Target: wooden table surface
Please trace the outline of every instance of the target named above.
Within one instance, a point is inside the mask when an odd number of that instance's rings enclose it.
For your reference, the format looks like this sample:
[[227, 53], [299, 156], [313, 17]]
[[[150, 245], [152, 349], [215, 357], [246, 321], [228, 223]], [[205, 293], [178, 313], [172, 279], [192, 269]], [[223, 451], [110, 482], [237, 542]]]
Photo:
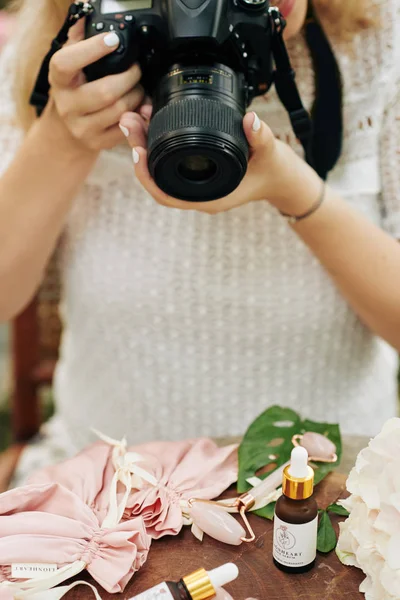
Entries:
[[[164, 538], [152, 544], [147, 563], [134, 576], [124, 592], [116, 597], [126, 600], [166, 580], [175, 581], [201, 567], [212, 569], [226, 562], [235, 562], [239, 568], [239, 578], [226, 588], [236, 600], [244, 600], [251, 597], [261, 600], [356, 600], [364, 596], [357, 591], [364, 575], [357, 569], [344, 567], [333, 552], [326, 555], [318, 554], [316, 566], [310, 573], [295, 576], [285, 574], [276, 569], [272, 562], [273, 523], [250, 514], [249, 519], [257, 536], [255, 542], [237, 547], [228, 546], [205, 536], [202, 544], [192, 536], [190, 529], [186, 526], [179, 536]], [[346, 476], [354, 462], [358, 451], [367, 444], [366, 438], [346, 438], [344, 442], [344, 460], [339, 472], [331, 473], [316, 489], [316, 497], [320, 508], [324, 508], [344, 495]], [[67, 596], [68, 600], [88, 600], [94, 596], [85, 585], [72, 589]], [[99, 589], [103, 600], [110, 600], [115, 597]], [[341, 518], [333, 516], [333, 520], [336, 526]], [[90, 577], [84, 577], [88, 581], [93, 582]]]

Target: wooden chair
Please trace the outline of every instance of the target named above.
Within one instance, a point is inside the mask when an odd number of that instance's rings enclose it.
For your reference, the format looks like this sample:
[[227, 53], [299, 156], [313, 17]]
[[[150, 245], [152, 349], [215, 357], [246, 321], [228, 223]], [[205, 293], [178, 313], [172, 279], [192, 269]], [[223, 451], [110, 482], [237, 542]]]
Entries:
[[58, 255], [56, 252], [49, 264], [44, 281], [37, 295], [30, 304], [12, 323], [12, 343], [11, 347], [13, 387], [11, 401], [11, 412], [12, 444], [0, 457], [0, 492], [7, 488], [25, 444], [38, 432], [42, 419], [40, 397], [40, 393], [43, 386], [51, 385], [55, 366], [57, 360], [61, 331], [61, 326], [58, 310], [60, 295], [60, 285], [58, 273]]

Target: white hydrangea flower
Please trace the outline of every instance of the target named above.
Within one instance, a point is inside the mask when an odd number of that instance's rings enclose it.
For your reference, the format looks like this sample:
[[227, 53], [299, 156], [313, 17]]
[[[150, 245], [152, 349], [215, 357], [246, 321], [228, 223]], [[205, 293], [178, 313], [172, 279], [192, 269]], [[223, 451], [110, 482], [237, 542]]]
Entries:
[[347, 489], [351, 494], [349, 498], [340, 502], [350, 513], [348, 519], [340, 525], [340, 533], [336, 552], [343, 564], [360, 568], [366, 576], [360, 587], [360, 592], [364, 593], [366, 600], [400, 600], [400, 418], [394, 418], [387, 422], [378, 436], [369, 442], [368, 447], [361, 451], [347, 481]]

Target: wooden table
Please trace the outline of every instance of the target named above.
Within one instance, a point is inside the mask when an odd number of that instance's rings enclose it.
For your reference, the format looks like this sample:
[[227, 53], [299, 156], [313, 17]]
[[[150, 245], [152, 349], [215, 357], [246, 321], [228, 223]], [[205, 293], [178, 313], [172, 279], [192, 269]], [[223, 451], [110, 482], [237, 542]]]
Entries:
[[[119, 598], [128, 599], [165, 580], [177, 580], [201, 567], [211, 569], [231, 560], [239, 566], [239, 578], [226, 588], [236, 600], [244, 600], [250, 597], [261, 600], [355, 600], [364, 598], [358, 590], [364, 575], [357, 569], [344, 567], [333, 552], [327, 555], [318, 555], [316, 566], [310, 573], [295, 576], [282, 573], [274, 567], [271, 557], [273, 530], [272, 522], [250, 515], [250, 520], [256, 535], [255, 542], [237, 547], [228, 546], [205, 536], [203, 543], [195, 539], [187, 526], [179, 536], [172, 538], [164, 538], [152, 544], [147, 563], [133, 578], [123, 594], [116, 596]], [[316, 489], [316, 497], [320, 508], [324, 508], [344, 495], [346, 476], [354, 462], [358, 451], [369, 442], [364, 438], [346, 438], [344, 442], [344, 460], [339, 472], [331, 473]], [[88, 600], [93, 597], [89, 589], [82, 586], [72, 590], [67, 596], [68, 600]], [[101, 591], [101, 595], [104, 600], [109, 600], [116, 597]], [[340, 518], [333, 517], [336, 527]]]

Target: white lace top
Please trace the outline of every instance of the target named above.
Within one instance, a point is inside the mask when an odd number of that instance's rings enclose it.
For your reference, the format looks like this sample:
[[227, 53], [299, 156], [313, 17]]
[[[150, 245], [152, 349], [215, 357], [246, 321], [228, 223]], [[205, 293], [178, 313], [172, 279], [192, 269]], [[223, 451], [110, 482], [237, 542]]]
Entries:
[[[253, 203], [217, 216], [173, 210], [157, 205], [134, 178], [130, 152], [123, 147], [102, 154], [71, 211], [63, 243], [64, 298], [62, 312], [65, 327], [55, 383], [57, 415], [48, 432], [59, 445], [74, 450], [92, 440], [91, 425], [118, 439], [126, 433], [130, 442], [207, 435], [242, 434], [250, 422], [270, 404], [289, 405], [311, 419], [340, 422], [343, 432], [374, 434], [397, 409], [397, 353], [363, 326], [311, 252], [267, 202]], [[381, 29], [368, 31], [356, 39], [354, 55], [345, 43], [334, 43], [344, 82], [344, 147], [342, 156], [329, 181], [351, 205], [390, 233], [400, 239], [400, 16], [398, 0], [379, 0], [383, 24]], [[301, 152], [295, 140], [287, 116], [273, 90], [263, 99], [258, 99], [253, 107], [277, 135]], [[308, 108], [312, 105], [314, 79], [309, 53], [301, 35], [288, 44], [303, 99]], [[2, 119], [0, 137], [1, 166], [5, 168], [18, 143], [18, 135], [8, 123], [12, 110], [3, 58], [1, 85]]]

